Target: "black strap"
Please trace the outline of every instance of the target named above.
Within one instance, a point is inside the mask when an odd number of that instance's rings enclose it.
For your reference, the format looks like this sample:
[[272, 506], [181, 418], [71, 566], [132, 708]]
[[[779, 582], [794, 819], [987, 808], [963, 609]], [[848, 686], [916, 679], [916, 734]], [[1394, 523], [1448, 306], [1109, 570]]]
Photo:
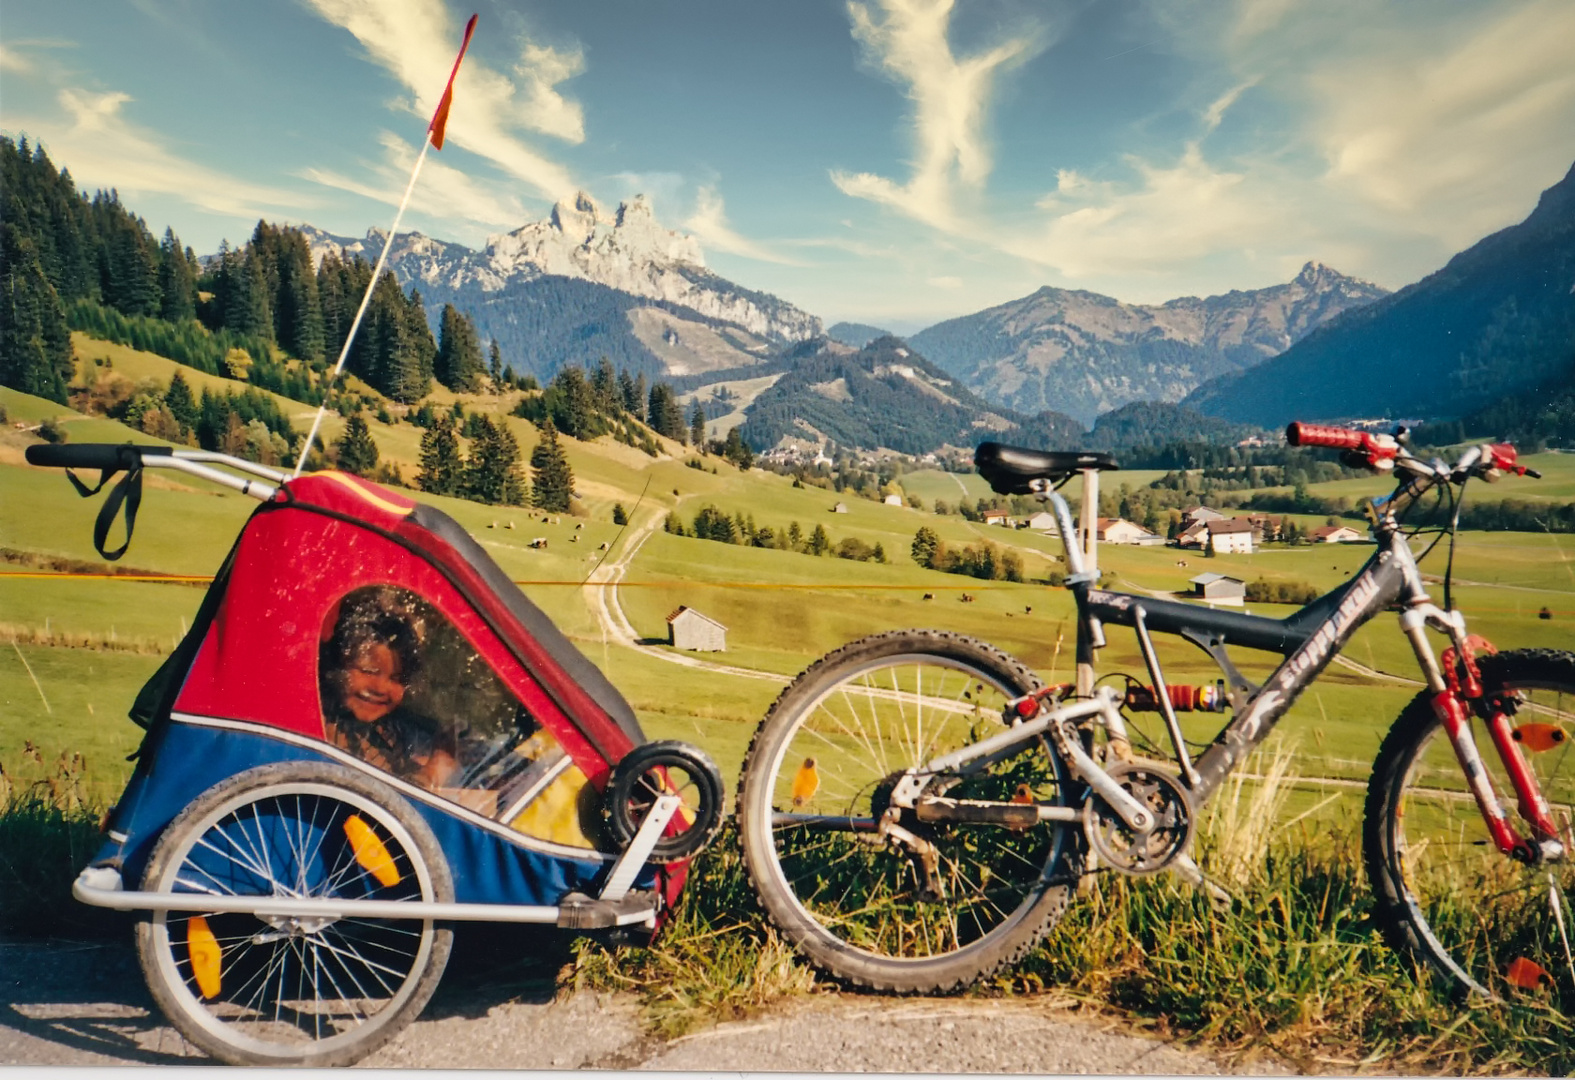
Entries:
[[119, 471], [118, 469], [108, 469], [102, 470], [97, 486], [89, 490], [75, 475], [70, 469], [66, 469], [65, 473], [82, 498], [90, 497], [98, 493], [115, 473]]
[[[118, 561], [129, 547], [142, 494], [142, 469], [140, 465], [128, 471], [125, 477], [111, 491], [104, 501], [95, 523], [93, 540], [96, 549], [102, 557], [109, 561]], [[105, 544], [111, 525], [124, 502], [125, 540], [121, 546], [113, 551], [106, 550]], [[73, 481], [85, 495], [90, 494], [81, 483], [72, 477]], [[107, 473], [100, 481], [99, 488], [103, 487], [112, 473]]]

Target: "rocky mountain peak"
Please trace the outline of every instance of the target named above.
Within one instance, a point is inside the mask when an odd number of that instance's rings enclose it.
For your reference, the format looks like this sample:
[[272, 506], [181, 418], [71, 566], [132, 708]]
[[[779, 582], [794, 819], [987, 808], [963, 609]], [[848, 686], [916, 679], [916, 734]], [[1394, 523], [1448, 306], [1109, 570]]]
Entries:
[[620, 203], [616, 216], [616, 227], [622, 227], [637, 222], [643, 219], [654, 221], [654, 213], [647, 197], [642, 194], [636, 194], [633, 198], [625, 202]]
[[585, 191], [579, 191], [572, 200], [561, 200], [553, 206], [549, 220], [552, 227], [569, 237], [577, 238], [582, 242], [588, 242], [594, 235], [595, 227], [604, 221], [594, 200]]

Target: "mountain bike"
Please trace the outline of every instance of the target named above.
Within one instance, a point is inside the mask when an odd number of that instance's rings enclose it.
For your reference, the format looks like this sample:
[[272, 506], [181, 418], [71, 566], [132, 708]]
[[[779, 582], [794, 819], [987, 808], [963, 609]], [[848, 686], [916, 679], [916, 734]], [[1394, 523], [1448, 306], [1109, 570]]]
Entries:
[[[1050, 504], [1059, 526], [1076, 613], [1076, 680], [1047, 686], [1025, 664], [981, 641], [937, 629], [889, 632], [858, 640], [819, 659], [783, 692], [759, 727], [746, 758], [737, 808], [747, 869], [767, 916], [810, 961], [846, 984], [900, 993], [955, 990], [1027, 955], [1064, 913], [1082, 876], [1097, 866], [1131, 876], [1174, 870], [1224, 904], [1230, 896], [1203, 875], [1191, 852], [1200, 811], [1368, 619], [1394, 610], [1426, 683], [1383, 738], [1367, 788], [1362, 844], [1379, 926], [1388, 944], [1437, 970], [1452, 988], [1474, 995], [1540, 994], [1569, 1011], [1575, 1004], [1572, 808], [1575, 804], [1575, 653], [1542, 649], [1495, 653], [1450, 605], [1451, 572], [1444, 575], [1444, 605], [1432, 601], [1409, 541], [1416, 536], [1448, 537], [1451, 571], [1462, 490], [1469, 479], [1535, 474], [1508, 444], [1473, 445], [1452, 465], [1414, 455], [1403, 437], [1295, 423], [1286, 432], [1290, 445], [1341, 449], [1347, 463], [1394, 473], [1396, 490], [1370, 504], [1373, 554], [1349, 580], [1283, 619], [1101, 588], [1095, 546], [1098, 473], [1119, 467], [1107, 454], [1043, 453], [984, 442], [974, 460], [996, 493], [1034, 495]], [[1168, 685], [1155, 646], [1156, 635], [1174, 635], [1205, 652], [1222, 674], [1212, 686]], [[1134, 633], [1148, 681], [1096, 679], [1095, 660], [1112, 626]], [[1228, 713], [1213, 741], [1194, 757], [1178, 714]], [[1228, 652], [1233, 646], [1279, 654], [1276, 668], [1259, 684], [1244, 676]], [[1058, 488], [1082, 475], [1081, 531]], [[1448, 639], [1436, 654], [1429, 630]]]

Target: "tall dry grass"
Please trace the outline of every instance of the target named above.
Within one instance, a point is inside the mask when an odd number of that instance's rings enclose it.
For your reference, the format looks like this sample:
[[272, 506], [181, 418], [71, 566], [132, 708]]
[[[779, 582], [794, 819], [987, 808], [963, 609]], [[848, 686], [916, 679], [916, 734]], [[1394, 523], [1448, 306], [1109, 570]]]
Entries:
[[99, 932], [105, 921], [70, 898], [73, 879], [102, 843], [99, 825], [103, 810], [93, 802], [86, 784], [86, 765], [80, 754], [63, 754], [58, 761], [46, 764], [30, 743], [10, 765], [0, 761], [0, 935], [34, 937]]
[[[1245, 766], [1202, 813], [1196, 847], [1201, 867], [1236, 898], [1230, 912], [1218, 912], [1204, 894], [1167, 873], [1143, 879], [1100, 873], [1042, 945], [1024, 963], [971, 990], [974, 995], [1055, 994], [1224, 1054], [1275, 1060], [1305, 1071], [1355, 1071], [1369, 1067], [1406, 1072], [1570, 1074], [1575, 1068], [1575, 1029], [1570, 1020], [1534, 1003], [1458, 1004], [1423, 971], [1385, 947], [1374, 927], [1354, 815], [1343, 825], [1323, 795], [1298, 814], [1287, 812], [1298, 784], [1292, 751], [1269, 751]], [[581, 944], [565, 977], [570, 984], [633, 991], [644, 997], [654, 1029], [668, 1036], [719, 1019], [745, 1016], [773, 1002], [837, 987], [797, 958], [761, 917], [743, 870], [736, 834], [730, 827], [695, 863], [683, 903], [662, 937], [649, 949]]]

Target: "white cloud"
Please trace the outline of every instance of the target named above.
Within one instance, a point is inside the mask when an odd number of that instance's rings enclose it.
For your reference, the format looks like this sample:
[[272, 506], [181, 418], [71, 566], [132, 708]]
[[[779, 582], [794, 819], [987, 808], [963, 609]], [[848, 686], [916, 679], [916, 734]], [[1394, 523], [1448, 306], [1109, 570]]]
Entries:
[[549, 46], [539, 46], [526, 41], [521, 63], [516, 65], [515, 74], [519, 77], [525, 99], [526, 124], [534, 130], [577, 144], [585, 139], [583, 113], [580, 103], [564, 98], [556, 89], [557, 85], [581, 73], [585, 69], [582, 51], [561, 52]]
[[[488, 184], [442, 162], [430, 153], [412, 197], [411, 210], [440, 219], [461, 220], [490, 229], [513, 229], [537, 216], [517, 197], [500, 185]], [[384, 159], [370, 166], [375, 178], [371, 181], [349, 177], [332, 170], [309, 167], [299, 175], [317, 183], [398, 206], [418, 151], [395, 134], [384, 131], [378, 138], [384, 150]]]
[[888, 205], [926, 224], [951, 231], [959, 226], [956, 198], [959, 189], [980, 189], [991, 172], [992, 159], [982, 131], [995, 77], [1003, 71], [1028, 59], [1043, 47], [1038, 35], [1012, 36], [990, 49], [959, 59], [948, 40], [954, 0], [877, 0], [879, 15], [865, 2], [848, 3], [853, 35], [871, 62], [905, 89], [913, 104], [914, 156], [911, 175], [905, 184], [870, 173], [832, 172], [833, 182], [846, 194]]
[[1208, 163], [1197, 143], [1191, 144], [1174, 164], [1162, 167], [1137, 158], [1129, 161], [1141, 182], [1121, 192], [1112, 185], [1062, 187], [1061, 192], [1074, 196], [1089, 190], [1091, 198], [1040, 200], [1040, 207], [1057, 209], [1042, 230], [1002, 240], [1003, 249], [1057, 270], [1071, 278], [1113, 274], [1166, 274], [1222, 251], [1239, 252], [1271, 239], [1278, 246], [1306, 239], [1277, 193], [1279, 186], [1262, 173], [1225, 170]]
[[[550, 200], [571, 196], [577, 188], [566, 168], [545, 156], [517, 133], [522, 130], [544, 133], [574, 144], [584, 140], [583, 118], [578, 104], [561, 97], [555, 86], [584, 68], [579, 53], [563, 53], [526, 42], [516, 72], [519, 82], [493, 70], [471, 51], [458, 74], [445, 138], [494, 163]], [[463, 31], [441, 0], [307, 0], [322, 17], [354, 34], [372, 57], [415, 95], [410, 111], [426, 119], [436, 109]]]
[[699, 239], [706, 247], [756, 260], [789, 265], [801, 265], [737, 233], [727, 221], [723, 199], [711, 186], [698, 189], [695, 212], [683, 222], [683, 227]]
[[33, 72], [34, 65], [31, 59], [24, 54], [0, 44], [0, 70], [17, 74], [29, 74]]
[[928, 284], [936, 288], [954, 290], [962, 288], [964, 283], [961, 277], [950, 275], [945, 275], [927, 278]]
[[1382, 47], [1321, 54], [1305, 76], [1314, 96], [1312, 137], [1328, 164], [1328, 179], [1336, 188], [1454, 246], [1462, 245], [1524, 213], [1532, 195], [1564, 172], [1575, 146], [1575, 65], [1570, 58], [1575, 36], [1575, 6], [1564, 0], [1537, 0], [1490, 9], [1479, 21], [1458, 21], [1446, 35], [1425, 35], [1422, 48], [1410, 43], [1401, 28], [1379, 39]]
[[57, 131], [57, 124], [36, 124], [18, 119], [13, 121], [17, 129], [52, 133], [40, 139], [54, 160], [67, 163], [78, 185], [112, 187], [124, 194], [165, 194], [179, 197], [195, 206], [220, 214], [256, 218], [278, 209], [299, 211], [316, 205], [314, 201], [291, 191], [254, 183], [203, 165], [170, 149], [162, 136], [131, 121], [123, 108], [134, 99], [120, 91], [96, 92], [68, 87], [60, 90], [56, 99], [70, 119], [69, 126]]

